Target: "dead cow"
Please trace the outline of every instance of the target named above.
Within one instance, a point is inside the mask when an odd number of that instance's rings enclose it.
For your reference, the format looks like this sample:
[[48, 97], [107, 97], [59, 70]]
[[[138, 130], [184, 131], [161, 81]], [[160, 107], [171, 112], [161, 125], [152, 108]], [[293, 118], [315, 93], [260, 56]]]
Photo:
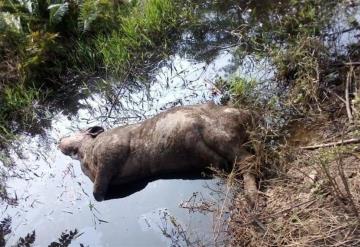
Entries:
[[[200, 105], [177, 107], [170, 109], [140, 123], [114, 128], [106, 131], [101, 127], [95, 126], [60, 140], [59, 148], [65, 154], [81, 160], [81, 169], [94, 183], [93, 194], [96, 201], [102, 201], [110, 185], [118, 186], [152, 177], [160, 177], [164, 175], [204, 170], [210, 166], [222, 169], [230, 168], [235, 160], [243, 160], [250, 156], [243, 145], [249, 140], [246, 129], [251, 120], [250, 112], [235, 108], [208, 103]], [[255, 178], [247, 172], [244, 177], [245, 186], [252, 190], [256, 189]]]

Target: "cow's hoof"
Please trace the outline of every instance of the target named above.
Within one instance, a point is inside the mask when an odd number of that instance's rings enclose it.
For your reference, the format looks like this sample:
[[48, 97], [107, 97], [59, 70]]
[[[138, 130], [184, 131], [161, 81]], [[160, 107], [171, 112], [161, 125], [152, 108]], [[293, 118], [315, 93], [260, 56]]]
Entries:
[[93, 195], [96, 201], [100, 202], [104, 200], [104, 195], [101, 195], [103, 194], [93, 192]]

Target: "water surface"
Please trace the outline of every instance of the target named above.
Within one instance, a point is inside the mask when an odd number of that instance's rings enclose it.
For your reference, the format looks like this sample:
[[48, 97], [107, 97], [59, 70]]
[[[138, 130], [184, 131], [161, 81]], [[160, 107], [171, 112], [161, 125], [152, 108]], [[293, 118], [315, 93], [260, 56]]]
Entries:
[[[20, 143], [22, 149], [26, 151], [21, 159], [13, 152], [13, 157], [17, 167], [11, 171], [12, 177], [8, 182], [8, 194], [18, 197], [18, 206], [9, 206], [2, 209], [2, 215], [12, 217], [13, 232], [7, 242], [13, 244], [21, 237], [35, 229], [36, 233], [35, 246], [45, 246], [59, 237], [64, 230], [78, 229], [80, 236], [73, 241], [72, 245], [77, 247], [80, 243], [91, 246], [167, 246], [174, 242], [180, 244], [187, 241], [178, 231], [171, 222], [172, 216], [194, 241], [199, 239], [208, 240], [212, 238], [212, 216], [199, 213], [189, 213], [187, 209], [180, 208], [179, 204], [189, 199], [196, 193], [211, 200], [216, 196], [206, 187], [216, 187], [219, 181], [215, 180], [160, 180], [149, 183], [146, 188], [127, 197], [99, 202], [94, 201], [92, 194], [92, 183], [80, 170], [79, 162], [63, 155], [57, 148], [56, 144], [60, 137], [70, 134], [79, 129], [94, 125], [101, 125], [108, 127], [127, 124], [145, 119], [173, 106], [195, 104], [210, 101], [219, 102], [219, 95], [214, 94], [212, 82], [219, 76], [226, 76], [224, 69], [232, 58], [231, 52], [223, 51], [209, 64], [174, 55], [156, 70], [154, 78], [147, 90], [115, 87], [115, 90], [120, 90], [117, 107], [111, 107], [104, 94], [95, 93], [79, 102], [87, 107], [80, 108], [76, 115], [70, 116], [60, 113], [55, 116], [51, 123], [52, 128], [48, 129], [44, 135], [32, 137], [23, 136]], [[167, 232], [171, 237], [165, 237]]]

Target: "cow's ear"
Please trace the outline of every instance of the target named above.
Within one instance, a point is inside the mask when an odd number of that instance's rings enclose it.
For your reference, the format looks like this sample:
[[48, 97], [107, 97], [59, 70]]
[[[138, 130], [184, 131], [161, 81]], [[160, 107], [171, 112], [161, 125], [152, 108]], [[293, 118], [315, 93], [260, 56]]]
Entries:
[[86, 130], [86, 134], [91, 135], [89, 136], [95, 137], [101, 133], [104, 132], [104, 128], [100, 126], [94, 126], [92, 127], [91, 127]]

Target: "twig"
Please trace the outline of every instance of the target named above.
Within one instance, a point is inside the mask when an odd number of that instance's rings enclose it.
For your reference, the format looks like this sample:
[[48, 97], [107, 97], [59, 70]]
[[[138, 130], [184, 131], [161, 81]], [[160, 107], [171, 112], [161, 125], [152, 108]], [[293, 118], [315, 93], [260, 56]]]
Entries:
[[206, 79], [203, 81], [214, 88], [211, 89], [213, 89], [217, 92], [215, 93], [222, 94], [222, 92], [215, 84], [210, 81]]
[[325, 147], [330, 147], [337, 146], [341, 145], [350, 144], [360, 143], [360, 138], [351, 138], [353, 139], [349, 139], [341, 141], [328, 143], [315, 145], [310, 146], [300, 147], [300, 149], [307, 150], [312, 150]]
[[355, 201], [354, 203], [354, 199], [349, 187], [349, 183], [344, 171], [343, 164], [342, 156], [340, 155], [339, 154], [339, 158], [337, 161], [338, 165], [338, 169], [340, 176], [341, 179], [347, 195], [347, 197], [353, 210], [353, 212], [359, 221], [360, 221], [360, 217]]
[[112, 103], [111, 106], [110, 110], [108, 112], [107, 117], [110, 118], [111, 116], [112, 111], [115, 106], [115, 105], [118, 101], [121, 93], [122, 91], [126, 86], [126, 82], [129, 77], [129, 76], [132, 71], [132, 65], [129, 69], [129, 70], [124, 77], [122, 81], [123, 81], [123, 82], [120, 87], [119, 89], [118, 87], [118, 91], [115, 97], [113, 102], [110, 103]]
[[347, 62], [345, 63], [344, 64], [344, 65], [349, 66], [359, 66], [360, 64], [360, 62]]
[[350, 67], [350, 71], [348, 72], [346, 80], [345, 93], [346, 109], [349, 120], [351, 122], [353, 121], [353, 117], [351, 111], [350, 99], [349, 95], [350, 87], [353, 71], [353, 67]]
[[345, 29], [337, 32], [326, 34], [325, 36], [329, 37], [331, 36], [335, 36], [349, 32], [353, 31], [354, 30], [358, 29], [358, 27], [353, 27], [351, 28]]
[[326, 89], [326, 91], [332, 94], [345, 104], [346, 104], [346, 103], [345, 99], [344, 99], [335, 92], [331, 90]]
[[360, 62], [336, 62], [338, 63], [334, 63], [333, 65], [338, 67], [349, 66], [360, 66]]
[[227, 203], [227, 199], [228, 199], [231, 187], [230, 183], [232, 182], [232, 176], [234, 173], [234, 166], [233, 169], [231, 173], [229, 175], [228, 180], [226, 184], [226, 190], [225, 197], [221, 206], [217, 221], [217, 225], [215, 222], [214, 230], [214, 234], [215, 234], [213, 239], [215, 246], [219, 237], [221, 229], [221, 223], [222, 223], [221, 219], [225, 210], [225, 204]]

